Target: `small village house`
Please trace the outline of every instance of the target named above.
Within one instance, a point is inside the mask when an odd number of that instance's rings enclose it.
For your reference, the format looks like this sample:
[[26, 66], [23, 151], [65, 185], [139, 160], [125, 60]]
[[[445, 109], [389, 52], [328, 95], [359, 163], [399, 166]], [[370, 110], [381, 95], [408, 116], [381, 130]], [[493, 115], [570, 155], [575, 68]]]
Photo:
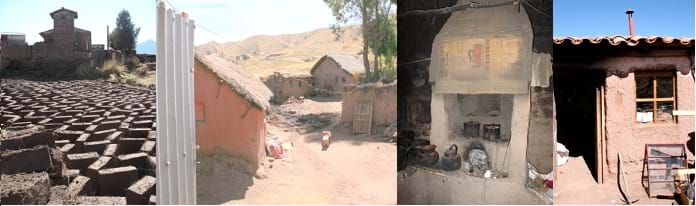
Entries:
[[357, 85], [359, 75], [364, 73], [365, 70], [363, 62], [359, 57], [351, 55], [325, 55], [317, 61], [310, 71], [312, 77], [312, 81], [315, 87], [332, 92], [341, 92], [346, 85]]
[[311, 95], [313, 90], [313, 86], [311, 85], [312, 77], [307, 74], [293, 74], [276, 72], [269, 76], [262, 79], [265, 85], [273, 92], [273, 96], [272, 101], [279, 103], [285, 102], [289, 97], [299, 97], [301, 96], [306, 97]]
[[222, 154], [241, 159], [247, 163], [254, 170], [258, 168], [258, 164], [264, 156], [265, 132], [265, 123], [266, 111], [270, 108], [269, 101], [273, 93], [258, 79], [245, 73], [242, 68], [219, 57], [212, 55], [207, 56], [200, 52], [196, 52], [194, 69], [196, 132], [197, 143], [200, 147], [198, 151], [199, 156]]
[[[694, 131], [694, 116], [677, 116], [674, 111], [683, 110], [694, 110], [694, 38], [675, 39], [668, 37], [648, 37], [630, 34], [630, 36], [605, 36], [594, 38], [579, 38], [571, 37], [554, 39], [554, 61], [553, 65], [557, 129], [557, 140], [569, 149], [571, 157], [582, 156], [596, 181], [602, 183], [609, 179], [615, 179], [619, 165], [617, 154], [621, 153], [623, 158], [622, 162], [626, 172], [630, 174], [639, 174], [644, 171], [645, 144], [670, 144], [685, 145], [689, 139], [689, 133]], [[640, 184], [641, 179], [630, 179], [631, 184]]]

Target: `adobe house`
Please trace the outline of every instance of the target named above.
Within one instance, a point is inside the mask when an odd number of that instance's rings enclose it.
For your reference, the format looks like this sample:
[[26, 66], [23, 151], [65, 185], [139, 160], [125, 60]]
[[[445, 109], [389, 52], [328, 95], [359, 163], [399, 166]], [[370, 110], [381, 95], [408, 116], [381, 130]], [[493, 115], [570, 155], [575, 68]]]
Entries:
[[[399, 170], [397, 183], [399, 204], [551, 204], [550, 193], [540, 192], [527, 186], [530, 165], [535, 167], [539, 173], [548, 174], [553, 171], [554, 142], [553, 101], [554, 87], [551, 83], [552, 21], [552, 2], [547, 0], [533, 0], [518, 4], [509, 1], [493, 0], [478, 5], [465, 0], [429, 1], [407, 0], [397, 2], [398, 36], [398, 124], [399, 135], [415, 134], [416, 138], [429, 140], [440, 156], [453, 144], [458, 146], [458, 155], [463, 158], [462, 167], [453, 171], [445, 171], [441, 160], [431, 166], [413, 165], [408, 147], [401, 146], [397, 160], [399, 165], [405, 165]], [[466, 171], [466, 163], [471, 167], [484, 168], [491, 173]]]
[[346, 85], [357, 85], [359, 75], [364, 73], [364, 65], [362, 59], [356, 56], [350, 55], [325, 55], [317, 61], [310, 71], [312, 77], [312, 81], [315, 87], [333, 92], [341, 92]]
[[[397, 83], [384, 84], [380, 83], [363, 84], [358, 86], [346, 86], [342, 93], [342, 102], [341, 122], [347, 125], [352, 125], [354, 120], [355, 110], [357, 109], [358, 103], [366, 101], [372, 104], [372, 121], [371, 125], [374, 128], [386, 127], [396, 122], [397, 115], [396, 110], [397, 112]], [[372, 134], [376, 134], [376, 132], [371, 132]]]
[[[620, 151], [625, 171], [629, 174], [640, 174], [643, 170], [645, 144], [685, 144], [689, 139], [688, 134], [694, 131], [694, 116], [676, 116], [673, 111], [682, 110], [694, 110], [694, 39], [687, 38], [677, 39], [666, 37], [647, 37], [632, 34], [628, 36], [604, 36], [593, 38], [582, 38], [570, 37], [554, 39], [554, 61], [553, 65], [557, 128], [557, 140], [569, 149], [571, 157], [583, 156], [590, 171], [598, 183], [602, 183], [609, 179], [615, 180], [619, 163], [617, 155]], [[625, 181], [641, 182], [640, 178]]]
[[67, 61], [73, 61], [77, 59], [86, 59], [90, 57], [91, 45], [91, 33], [92, 32], [75, 27], [74, 22], [78, 17], [77, 12], [63, 8], [49, 13], [53, 21], [54, 28], [40, 33], [40, 34], [45, 41], [35, 44], [32, 50], [33, 54], [33, 58], [41, 58], [46, 60]]
[[244, 72], [242, 68], [219, 57], [212, 55], [206, 55], [200, 52], [195, 52], [194, 77], [195, 84], [194, 88], [195, 100], [196, 131], [197, 143], [199, 145], [198, 158], [204, 158], [209, 155], [223, 155], [243, 160], [248, 166], [252, 173], [256, 171], [259, 163], [265, 155], [264, 148], [266, 131], [265, 126], [266, 113], [270, 106], [269, 101], [272, 96], [271, 91], [258, 79]]
[[75, 70], [79, 65], [87, 64], [91, 66], [100, 65], [105, 53], [103, 52], [92, 53], [91, 32], [86, 30], [75, 27], [75, 21], [78, 17], [78, 13], [64, 7], [50, 13], [53, 23], [54, 28], [40, 33], [44, 41], [29, 45], [24, 42], [24, 34], [12, 34], [6, 33], [2, 34], [2, 40], [4, 45], [2, 59], [3, 63], [0, 67], [1, 71], [11, 64], [15, 65], [25, 71], [11, 71], [15, 74], [24, 75], [31, 74], [36, 77], [61, 78], [72, 78], [75, 74]]
[[311, 83], [312, 79], [311, 75], [303, 74], [291, 74], [287, 73], [273, 72], [275, 73], [262, 79], [263, 83], [273, 92], [273, 97], [271, 101], [278, 103], [283, 103], [290, 97], [310, 96], [313, 90], [313, 87]]

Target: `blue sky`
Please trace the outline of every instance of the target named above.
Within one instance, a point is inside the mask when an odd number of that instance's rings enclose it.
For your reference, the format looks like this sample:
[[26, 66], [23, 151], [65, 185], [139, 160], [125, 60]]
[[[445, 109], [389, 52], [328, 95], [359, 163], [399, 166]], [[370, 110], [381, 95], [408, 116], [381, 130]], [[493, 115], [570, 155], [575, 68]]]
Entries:
[[106, 44], [106, 26], [109, 25], [111, 30], [115, 27], [116, 18], [118, 14], [123, 8], [130, 12], [132, 20], [136, 26], [142, 28], [138, 37], [138, 42], [142, 42], [149, 39], [156, 39], [155, 0], [117, 0], [100, 1], [90, 0], [0, 0], [0, 32], [18, 32], [25, 33], [28, 44], [43, 40], [39, 33], [53, 28], [53, 22], [49, 13], [63, 7], [78, 12], [78, 18], [75, 22], [75, 26], [79, 28], [91, 31], [92, 39], [92, 44]]
[[205, 0], [168, 0], [176, 9], [188, 12], [191, 18], [204, 27], [209, 29], [223, 37], [211, 33], [200, 28], [196, 29], [195, 44], [199, 45], [211, 41], [223, 42], [230, 41], [239, 41], [254, 35], [273, 35], [305, 32], [327, 27], [336, 22], [329, 7], [321, 0]]
[[628, 35], [628, 18], [625, 12], [629, 8], [635, 11], [633, 15], [636, 35], [651, 36], [694, 37], [694, 0], [671, 0], [665, 1], [655, 0], [651, 1], [645, 0], [586, 0], [582, 1], [560, 0], [553, 1], [553, 32], [555, 37], [580, 36], [592, 37], [603, 35]]

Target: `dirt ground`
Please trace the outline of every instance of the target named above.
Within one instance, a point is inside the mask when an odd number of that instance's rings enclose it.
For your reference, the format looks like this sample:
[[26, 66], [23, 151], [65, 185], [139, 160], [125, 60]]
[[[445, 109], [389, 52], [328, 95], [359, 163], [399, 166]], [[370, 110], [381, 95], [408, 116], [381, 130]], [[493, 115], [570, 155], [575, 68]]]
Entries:
[[[558, 176], [555, 180], [554, 184], [555, 192], [553, 200], [555, 204], [601, 204], [610, 205], [624, 204], [623, 199], [618, 187], [617, 181], [615, 177], [605, 177], [605, 184], [598, 184], [594, 179], [582, 156], [578, 157], [571, 157], [565, 165], [556, 168], [558, 172]], [[641, 176], [640, 172], [626, 175], [629, 185], [631, 198], [640, 200], [636, 204], [663, 205], [673, 204], [674, 200], [670, 199], [649, 198], [647, 193], [640, 182]]]
[[[240, 171], [230, 170], [210, 176], [197, 177], [198, 204], [369, 204], [396, 204], [396, 146], [382, 138], [381, 131], [373, 132], [373, 135], [352, 135], [349, 128], [339, 125], [341, 106], [340, 98], [316, 98], [314, 99], [305, 99], [303, 103], [292, 103], [281, 105], [275, 105], [268, 117], [267, 128], [268, 132], [267, 139], [276, 139], [280, 142], [292, 141], [293, 149], [282, 159], [274, 159], [268, 158], [263, 162], [260, 170], [255, 177]], [[322, 151], [320, 132], [327, 129], [333, 133], [332, 142], [327, 151]]]

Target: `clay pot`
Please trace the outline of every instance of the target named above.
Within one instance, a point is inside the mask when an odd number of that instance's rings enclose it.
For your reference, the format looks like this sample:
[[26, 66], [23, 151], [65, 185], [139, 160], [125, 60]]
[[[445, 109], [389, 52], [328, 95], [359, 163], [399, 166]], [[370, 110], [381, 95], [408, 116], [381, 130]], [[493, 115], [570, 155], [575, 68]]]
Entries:
[[444, 152], [444, 154], [442, 158], [442, 165], [443, 169], [447, 171], [451, 171], [458, 170], [461, 166], [462, 162], [461, 160], [461, 156], [458, 155], [458, 148], [456, 144], [452, 144], [449, 149]]
[[[426, 145], [427, 146], [419, 146], [415, 148], [411, 148], [408, 152], [407, 159], [407, 163], [410, 165], [419, 165], [423, 166], [430, 167], [436, 164], [439, 160], [439, 154], [433, 149], [435, 149], [435, 145], [430, 146]], [[419, 149], [422, 147], [427, 150], [425, 150]]]
[[414, 141], [413, 139], [409, 145], [409, 147], [415, 147], [423, 145], [429, 145], [430, 143], [430, 141], [426, 139], [414, 139]]
[[414, 147], [417, 149], [422, 153], [428, 153], [434, 151], [435, 151], [436, 147], [436, 145], [421, 145]]
[[436, 164], [439, 160], [439, 154], [435, 151], [431, 151], [433, 152], [426, 152], [418, 153], [418, 164], [422, 166], [430, 167]]

